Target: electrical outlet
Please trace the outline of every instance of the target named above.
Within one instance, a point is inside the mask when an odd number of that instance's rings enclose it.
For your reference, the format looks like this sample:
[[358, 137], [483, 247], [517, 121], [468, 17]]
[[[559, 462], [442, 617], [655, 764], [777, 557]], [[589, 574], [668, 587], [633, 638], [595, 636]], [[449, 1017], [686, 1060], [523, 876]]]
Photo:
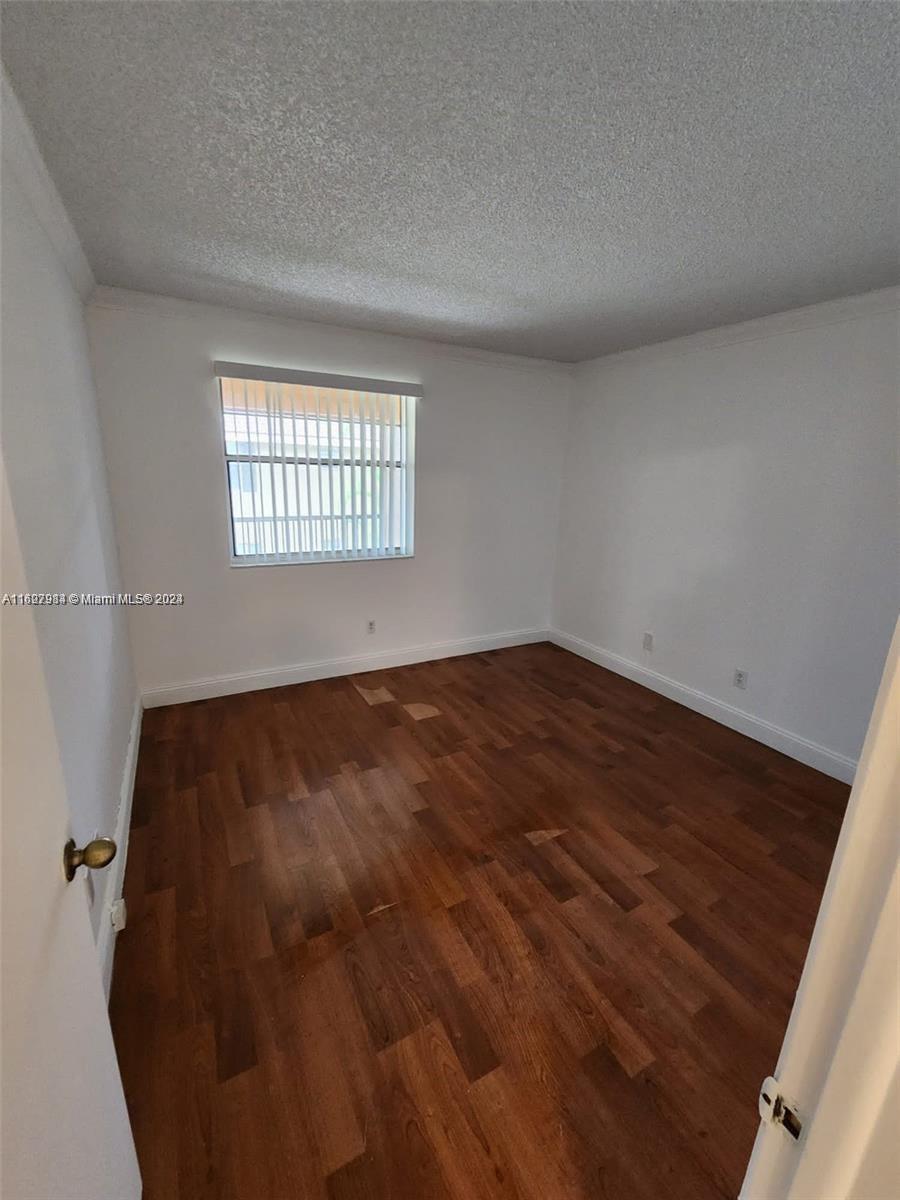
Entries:
[[743, 690], [747, 688], [748, 684], [748, 672], [743, 669], [735, 669], [734, 673], [733, 682], [735, 687]]
[[375, 620], [368, 620], [368, 632], [370, 635], [376, 633], [376, 624]]
[[654, 639], [652, 632], [644, 632], [643, 637], [643, 650], [645, 651], [652, 652]]

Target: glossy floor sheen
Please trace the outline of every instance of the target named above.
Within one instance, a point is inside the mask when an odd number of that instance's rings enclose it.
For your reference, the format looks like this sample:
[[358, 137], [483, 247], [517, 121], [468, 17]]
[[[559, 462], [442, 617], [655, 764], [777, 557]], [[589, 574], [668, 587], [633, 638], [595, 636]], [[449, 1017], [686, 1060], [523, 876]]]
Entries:
[[736, 1196], [755, 1134], [757, 1085], [773, 1069], [842, 815], [848, 788], [557, 647], [544, 644], [148, 711], [144, 718], [126, 883], [130, 924], [118, 940], [112, 1006], [115, 1034], [148, 1200], [296, 1200], [603, 1197], [609, 1200], [694, 1200]]

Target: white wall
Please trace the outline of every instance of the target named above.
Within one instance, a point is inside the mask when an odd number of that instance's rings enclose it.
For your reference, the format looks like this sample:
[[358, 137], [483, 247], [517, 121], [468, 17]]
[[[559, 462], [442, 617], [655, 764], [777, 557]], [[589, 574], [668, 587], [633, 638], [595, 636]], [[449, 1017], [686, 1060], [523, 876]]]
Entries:
[[[898, 290], [822, 305], [585, 364], [578, 369], [565, 469], [554, 614], [562, 642], [846, 779], [859, 753], [900, 600], [898, 473]], [[750, 671], [746, 692], [731, 685], [736, 666]], [[656, 637], [652, 655], [641, 651], [644, 630]]]
[[[897, 290], [818, 306], [582, 365], [575, 381], [562, 366], [457, 351], [437, 345], [101, 288], [89, 308], [89, 326], [124, 582], [128, 590], [184, 592], [185, 608], [129, 611], [138, 682], [147, 702], [160, 703], [461, 650], [537, 634], [551, 623], [564, 643], [837, 776], [851, 779], [900, 597], [898, 475]], [[228, 561], [226, 499], [212, 362], [217, 358], [397, 378], [425, 384], [418, 428], [417, 557], [399, 561], [230, 568]], [[731, 686], [735, 666], [750, 671], [746, 692]], [[653, 654], [640, 651], [645, 629], [656, 636]], [[559, 482], [565, 496], [557, 526]], [[549, 619], [555, 565], [555, 610]]]
[[[90, 273], [38, 156], [16, 101], [3, 85], [2, 264], [2, 449], [29, 588], [41, 592], [111, 592], [121, 587], [99, 431], [80, 287], [90, 286]], [[115, 608], [77, 608], [68, 606], [35, 608], [35, 618], [59, 745], [74, 835], [79, 840], [117, 832], [123, 790], [128, 794], [130, 737], [133, 731], [137, 700], [124, 612]], [[96, 877], [92, 917], [107, 980], [111, 947], [104, 907], [120, 873], [113, 869]]]
[[[511, 634], [515, 640], [548, 627], [570, 373], [559, 365], [462, 352], [419, 341], [297, 322], [101, 288], [90, 306], [89, 326], [124, 581], [127, 590], [184, 592], [184, 608], [132, 610], [129, 614], [137, 677], [146, 702], [157, 703], [301, 678], [309, 664], [330, 663], [337, 674], [367, 655], [383, 654], [388, 662], [420, 647], [423, 659]], [[223, 455], [212, 362], [220, 359], [421, 382], [426, 390], [417, 415], [416, 554], [407, 560], [230, 568]], [[366, 633], [369, 618], [377, 622], [376, 635]]]

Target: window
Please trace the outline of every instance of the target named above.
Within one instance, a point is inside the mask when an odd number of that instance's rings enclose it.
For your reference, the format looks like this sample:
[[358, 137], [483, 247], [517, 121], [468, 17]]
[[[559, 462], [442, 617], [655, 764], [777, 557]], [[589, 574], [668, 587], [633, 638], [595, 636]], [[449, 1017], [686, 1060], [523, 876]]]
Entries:
[[415, 400], [423, 393], [418, 385], [217, 362], [214, 369], [219, 381], [227, 476], [233, 563], [248, 564], [369, 559], [408, 556], [413, 553]]

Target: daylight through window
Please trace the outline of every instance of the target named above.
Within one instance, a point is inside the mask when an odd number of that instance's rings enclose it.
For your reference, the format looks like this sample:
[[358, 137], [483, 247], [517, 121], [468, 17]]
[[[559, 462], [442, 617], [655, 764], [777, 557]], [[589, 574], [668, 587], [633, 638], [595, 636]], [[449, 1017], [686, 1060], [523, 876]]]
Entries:
[[413, 552], [415, 406], [421, 391], [418, 385], [217, 363], [226, 461], [233, 562], [267, 563], [365, 559], [407, 556]]

